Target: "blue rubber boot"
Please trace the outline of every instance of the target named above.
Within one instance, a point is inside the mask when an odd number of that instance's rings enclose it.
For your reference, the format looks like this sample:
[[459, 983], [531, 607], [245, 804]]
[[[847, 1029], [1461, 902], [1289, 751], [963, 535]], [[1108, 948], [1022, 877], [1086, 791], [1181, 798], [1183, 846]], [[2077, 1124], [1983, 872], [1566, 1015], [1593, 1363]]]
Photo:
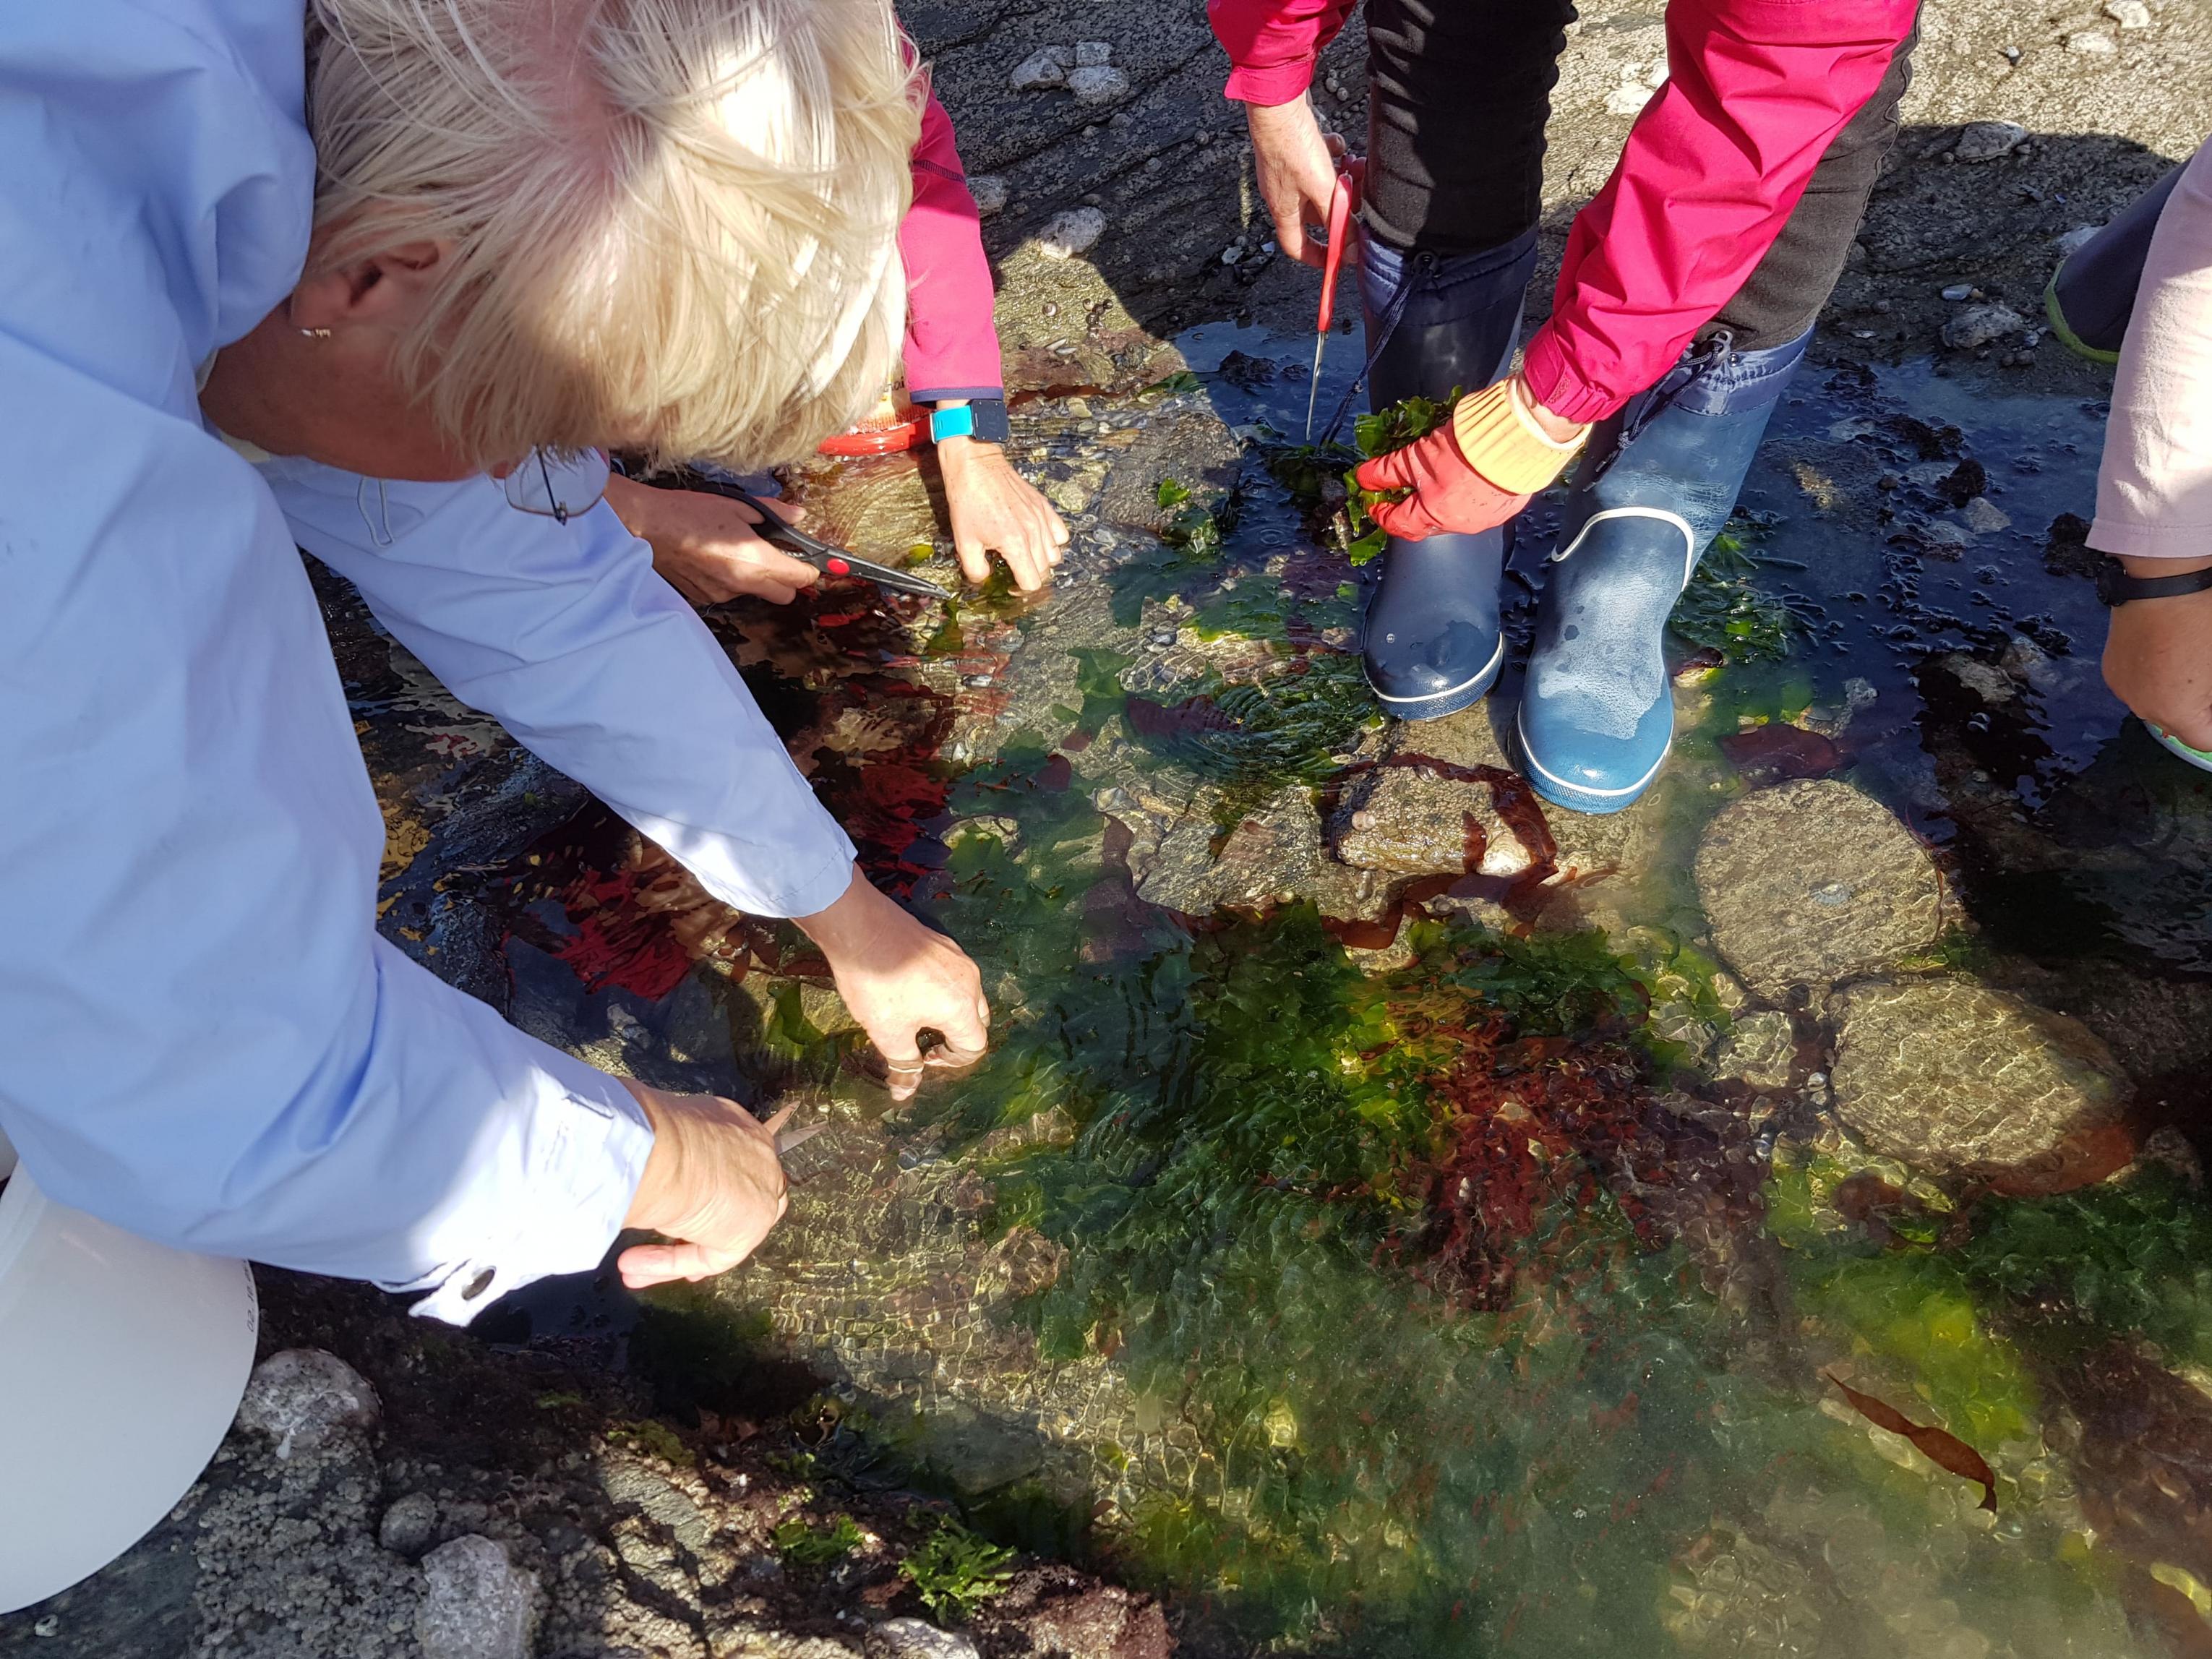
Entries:
[[1725, 524], [1773, 409], [1802, 359], [1811, 331], [1792, 342], [1756, 352], [1735, 353], [1724, 332], [1692, 347], [1668, 377], [1601, 426], [1580, 468], [1540, 610], [1517, 734], [1528, 777], [1543, 799], [1578, 811], [1600, 815], [1626, 809], [1651, 784], [1672, 744], [1674, 708], [1662, 644], [1667, 620], [1706, 547]]
[[[1416, 394], [1442, 402], [1455, 389], [1470, 392], [1501, 377], [1517, 337], [1522, 298], [1536, 263], [1534, 230], [1498, 249], [1451, 258], [1395, 251], [1370, 238], [1363, 239], [1360, 290], [1371, 359], [1370, 401], [1377, 410]], [[1502, 528], [1470, 535], [1446, 533], [1416, 541], [1389, 540], [1380, 582], [1369, 602], [1363, 632], [1363, 661], [1367, 681], [1388, 714], [1407, 721], [1438, 718], [1473, 705], [1491, 690], [1504, 659], [1498, 597], [1506, 539]]]

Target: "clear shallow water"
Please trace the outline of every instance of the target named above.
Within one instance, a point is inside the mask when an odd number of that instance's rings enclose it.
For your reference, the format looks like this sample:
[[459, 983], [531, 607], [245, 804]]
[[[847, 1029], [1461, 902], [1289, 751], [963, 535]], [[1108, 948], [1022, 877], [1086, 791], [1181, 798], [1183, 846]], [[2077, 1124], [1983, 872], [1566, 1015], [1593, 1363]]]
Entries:
[[[836, 1127], [795, 1154], [793, 1216], [751, 1268], [672, 1304], [672, 1315], [818, 1366], [848, 1399], [848, 1426], [966, 1497], [984, 1523], [1091, 1551], [1183, 1595], [1202, 1638], [1367, 1654], [2131, 1655], [2189, 1650], [2211, 1606], [2212, 1245], [2203, 1201], [2164, 1170], [2061, 1196], [2004, 1200], [1856, 1152], [1806, 1085], [1735, 1111], [1683, 1111], [1675, 1066], [1726, 1024], [1686, 865], [1698, 825], [1745, 783], [1723, 739], [1799, 720], [1831, 746], [1787, 754], [1866, 788], [1942, 849], [1970, 920], [1935, 969], [2153, 986], [2185, 1011], [2205, 960], [2199, 782], [2128, 729], [2095, 680], [2102, 621], [2084, 580], [2045, 568], [2045, 527], [2088, 500], [2095, 412], [1969, 393], [1924, 368], [1806, 376], [1781, 416], [1742, 501], [1740, 611], [1775, 623], [1784, 655], [1731, 664], [1680, 696], [1687, 730], [1633, 864], [1571, 891], [1608, 931], [1578, 931], [1525, 885], [1476, 886], [1512, 918], [1502, 929], [1412, 921], [1396, 957], [1351, 955], [1310, 902], [1184, 915], [1140, 899], [1142, 799], [1233, 825], [1285, 784], [1320, 788], [1380, 749], [1346, 657], [1355, 581], [1267, 472], [1258, 428], [1303, 422], [1306, 342], [1209, 328], [1186, 340], [1197, 392], [1031, 404], [1047, 470], [1158, 468], [1204, 485], [1175, 431], [1217, 416], [1252, 441], [1232, 470], [1243, 506], [1219, 551], [1148, 535], [1104, 493], [1061, 592], [1041, 605], [996, 599], [902, 627], [851, 592], [716, 624], [879, 875], [976, 954], [1000, 1011], [997, 1053], [976, 1074], [892, 1112], [790, 934], [734, 920], [593, 810], [507, 874], [519, 1018], [665, 1082], [803, 1100]], [[1519, 547], [1513, 628], [1522, 648], [1553, 507], [1539, 503]], [[1913, 1442], [1874, 1425], [1831, 1376], [1954, 1440]]]

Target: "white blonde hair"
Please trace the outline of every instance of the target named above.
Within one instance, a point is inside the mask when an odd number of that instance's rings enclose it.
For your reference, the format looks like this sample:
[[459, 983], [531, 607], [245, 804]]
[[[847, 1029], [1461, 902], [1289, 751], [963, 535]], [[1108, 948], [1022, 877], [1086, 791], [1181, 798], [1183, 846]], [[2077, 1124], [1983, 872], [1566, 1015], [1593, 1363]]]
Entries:
[[908, 206], [921, 94], [913, 58], [887, 0], [311, 0], [309, 109], [319, 165], [316, 210], [323, 269], [424, 240], [445, 243], [452, 264], [425, 318], [398, 344], [398, 370], [447, 434], [480, 463], [610, 442], [666, 460], [704, 459], [746, 468], [800, 457], [877, 398], [896, 353], [905, 303], [895, 233]]

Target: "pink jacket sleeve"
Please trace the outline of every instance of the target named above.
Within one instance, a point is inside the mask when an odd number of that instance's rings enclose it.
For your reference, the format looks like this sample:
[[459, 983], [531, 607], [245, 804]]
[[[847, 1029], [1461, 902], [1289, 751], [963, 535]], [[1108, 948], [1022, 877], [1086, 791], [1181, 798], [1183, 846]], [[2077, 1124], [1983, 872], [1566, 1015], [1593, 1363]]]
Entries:
[[920, 139], [912, 156], [913, 202], [896, 238], [905, 271], [908, 305], [904, 358], [908, 396], [918, 403], [957, 397], [999, 397], [1003, 388], [1002, 356], [994, 319], [994, 287], [981, 239], [979, 210], [965, 181], [950, 117], [933, 93], [925, 111]]
[[1310, 83], [1317, 55], [1337, 36], [1349, 15], [1354, 0], [1207, 0], [1208, 21], [1233, 64], [1224, 94], [1231, 100], [1270, 106], [1289, 102], [1304, 94]]
[[1874, 93], [1913, 24], [1918, 0], [1672, 0], [1666, 15], [1671, 78], [1640, 113], [1613, 177], [1576, 218], [1566, 245], [1552, 316], [1530, 338], [1523, 364], [1528, 386], [1547, 408], [1571, 421], [1599, 419], [1662, 377], [1695, 334], [1735, 293], [1778, 236], [1828, 145]]

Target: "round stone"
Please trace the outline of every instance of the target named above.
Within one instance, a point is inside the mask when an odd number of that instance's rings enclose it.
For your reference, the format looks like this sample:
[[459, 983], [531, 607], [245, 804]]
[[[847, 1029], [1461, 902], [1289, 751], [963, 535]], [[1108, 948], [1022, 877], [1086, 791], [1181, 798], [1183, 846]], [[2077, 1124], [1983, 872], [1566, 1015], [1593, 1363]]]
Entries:
[[1951, 978], [1866, 981], [1834, 992], [1827, 1006], [1838, 1034], [1832, 1078], [1838, 1115], [1875, 1151], [1930, 1171], [2017, 1167], [2048, 1155], [2071, 1134], [2112, 1126], [2120, 1115], [2127, 1090], [2118, 1064], [2100, 1040], [2077, 1021], [1970, 981]]
[[439, 1515], [435, 1501], [428, 1493], [418, 1492], [402, 1495], [386, 1510], [379, 1526], [379, 1543], [386, 1550], [411, 1560], [420, 1557], [434, 1542]]
[[262, 1431], [276, 1440], [276, 1455], [281, 1459], [324, 1445], [344, 1431], [374, 1430], [380, 1417], [380, 1406], [373, 1387], [343, 1360], [320, 1349], [291, 1349], [274, 1353], [253, 1370], [235, 1420], [240, 1427]]
[[1761, 996], [1775, 1000], [1796, 983], [1820, 986], [1881, 969], [1934, 943], [1942, 923], [1942, 882], [1926, 850], [1885, 807], [1845, 783], [1820, 780], [1798, 781], [1751, 793], [1716, 815], [1702, 837], [1695, 861], [1695, 881], [1718, 949], [1743, 981]]

